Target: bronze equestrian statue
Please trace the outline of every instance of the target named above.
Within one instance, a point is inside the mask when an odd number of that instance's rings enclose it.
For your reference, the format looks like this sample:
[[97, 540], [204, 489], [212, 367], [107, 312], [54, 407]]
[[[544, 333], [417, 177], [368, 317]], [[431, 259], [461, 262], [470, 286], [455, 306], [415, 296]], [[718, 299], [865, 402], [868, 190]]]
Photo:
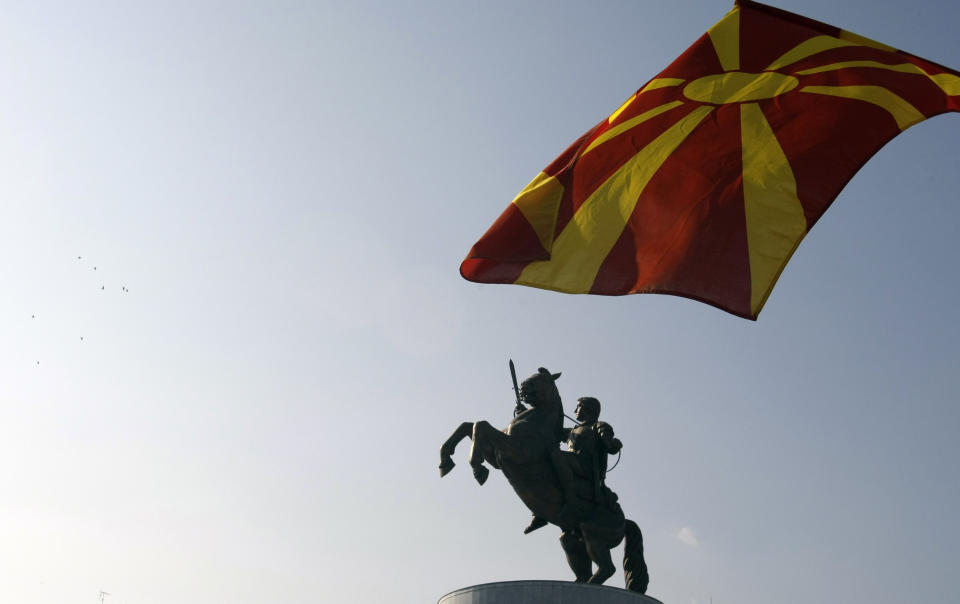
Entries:
[[[636, 523], [626, 519], [615, 494], [604, 483], [607, 453], [617, 453], [622, 445], [609, 425], [599, 421], [600, 402], [590, 397], [580, 398], [576, 418], [582, 422], [573, 428], [564, 428], [562, 402], [555, 383], [560, 376], [540, 367], [539, 372], [521, 382], [515, 416], [505, 430], [500, 431], [485, 421], [462, 423], [441, 447], [440, 474], [444, 477], [455, 465], [451, 458], [458, 443], [469, 436], [472, 440], [469, 461], [476, 479], [482, 486], [490, 473], [484, 462], [502, 471], [517, 494], [533, 514], [533, 519], [525, 534], [549, 523], [562, 528], [560, 541], [577, 582], [601, 584], [616, 571], [609, 551], [625, 540], [623, 567], [627, 589], [641, 593], [646, 591], [649, 579], [643, 552], [642, 534]], [[561, 451], [558, 444], [568, 440], [569, 451]]]

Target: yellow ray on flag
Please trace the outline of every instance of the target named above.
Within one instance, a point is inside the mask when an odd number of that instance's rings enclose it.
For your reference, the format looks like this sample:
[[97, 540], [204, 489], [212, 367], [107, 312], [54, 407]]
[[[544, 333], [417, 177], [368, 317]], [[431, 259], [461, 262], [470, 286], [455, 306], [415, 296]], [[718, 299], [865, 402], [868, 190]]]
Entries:
[[517, 279], [516, 283], [569, 292], [585, 293], [589, 292], [600, 266], [622, 232], [644, 188], [663, 163], [704, 118], [712, 112], [714, 108], [705, 106], [698, 108], [680, 120], [646, 146], [602, 184], [582, 205], [554, 242], [550, 260], [530, 263]]
[[947, 95], [954, 96], [960, 96], [960, 76], [944, 73], [929, 76]]
[[799, 91], [806, 93], [832, 96], [868, 102], [884, 109], [894, 118], [901, 131], [925, 119], [922, 113], [901, 97], [885, 88], [878, 86], [806, 86]]
[[562, 185], [553, 177], [541, 172], [517, 196], [513, 201], [535, 232], [544, 250], [550, 251], [552, 243], [553, 229], [556, 220], [557, 210], [564, 190]]
[[632, 129], [644, 122], [665, 112], [683, 105], [682, 101], [673, 101], [645, 112], [612, 128], [596, 138], [583, 152], [581, 156], [586, 154], [602, 144]]
[[808, 75], [832, 71], [845, 70], [855, 68], [871, 68], [882, 69], [904, 73], [922, 74], [929, 77], [927, 73], [919, 67], [911, 63], [889, 64], [881, 63], [877, 61], [867, 60], [860, 60], [835, 63], [815, 67], [795, 72], [799, 75]]
[[652, 80], [640, 90], [638, 94], [662, 88], [678, 86], [684, 83], [685, 80], [681, 78], [657, 78]]
[[850, 41], [837, 39], [831, 36], [817, 36], [801, 43], [775, 60], [766, 67], [766, 71], [774, 71], [825, 51], [843, 47], [856, 45]]
[[708, 33], [722, 67], [726, 71], [734, 71], [740, 69], [739, 27], [740, 11], [739, 7], [734, 7], [724, 18], [710, 29]]
[[743, 187], [751, 281], [751, 312], [759, 312], [780, 272], [806, 233], [806, 221], [802, 204], [797, 195], [796, 182], [788, 160], [764, 114], [756, 103], [741, 104], [741, 130], [743, 165]]

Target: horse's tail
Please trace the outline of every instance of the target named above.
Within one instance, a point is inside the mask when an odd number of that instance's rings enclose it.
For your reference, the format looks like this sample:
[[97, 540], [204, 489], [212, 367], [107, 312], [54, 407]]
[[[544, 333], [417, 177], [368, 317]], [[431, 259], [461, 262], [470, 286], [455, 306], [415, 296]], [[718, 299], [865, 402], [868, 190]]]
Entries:
[[642, 534], [638, 526], [634, 521], [627, 519], [625, 523], [625, 536], [623, 570], [627, 590], [638, 592], [642, 594], [646, 591], [649, 581], [648, 569], [644, 559]]

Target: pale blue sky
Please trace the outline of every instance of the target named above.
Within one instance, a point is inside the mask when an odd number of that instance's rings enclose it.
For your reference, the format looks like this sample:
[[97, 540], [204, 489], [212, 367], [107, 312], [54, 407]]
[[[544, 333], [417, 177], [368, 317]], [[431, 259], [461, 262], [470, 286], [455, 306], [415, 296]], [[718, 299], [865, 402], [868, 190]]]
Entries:
[[[458, 587], [496, 580], [570, 578], [553, 526], [523, 537], [529, 515], [498, 472], [482, 488], [473, 483], [462, 444], [453, 474], [439, 479], [438, 446], [461, 421], [483, 419], [505, 426], [513, 408], [507, 358], [526, 376], [541, 365], [563, 373], [559, 386], [569, 412], [577, 396], [596, 395], [626, 448], [609, 482], [645, 533], [651, 594], [668, 604], [786, 604], [825, 601], [889, 604], [953, 601], [960, 526], [958, 323], [956, 319], [960, 167], [960, 115], [948, 114], [915, 126], [888, 145], [858, 174], [803, 243], [755, 324], [692, 301], [666, 296], [590, 297], [465, 282], [456, 269], [469, 248], [531, 177], [726, 14], [732, 1], [444, 2], [188, 2], [2, 3], [0, 27], [0, 337], [0, 599], [11, 602], [92, 604], [102, 588], [113, 604], [301, 602], [428, 603]], [[947, 0], [899, 2], [807, 0], [780, 5], [958, 69], [960, 8]]]

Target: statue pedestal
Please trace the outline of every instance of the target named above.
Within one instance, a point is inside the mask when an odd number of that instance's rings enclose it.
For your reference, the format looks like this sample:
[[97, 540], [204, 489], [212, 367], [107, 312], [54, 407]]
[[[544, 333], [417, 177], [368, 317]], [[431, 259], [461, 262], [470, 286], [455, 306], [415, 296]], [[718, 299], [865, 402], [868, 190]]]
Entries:
[[659, 600], [645, 595], [613, 587], [560, 581], [535, 580], [490, 583], [463, 588], [445, 595], [439, 599], [438, 604], [662, 604]]

